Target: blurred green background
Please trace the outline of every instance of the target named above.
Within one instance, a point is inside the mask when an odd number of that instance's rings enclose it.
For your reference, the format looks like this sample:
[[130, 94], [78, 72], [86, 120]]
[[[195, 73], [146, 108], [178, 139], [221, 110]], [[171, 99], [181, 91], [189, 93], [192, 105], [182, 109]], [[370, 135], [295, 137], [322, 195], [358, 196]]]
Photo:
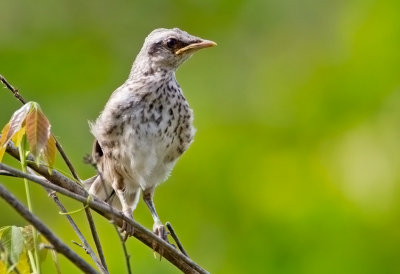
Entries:
[[[178, 27], [191, 33], [217, 42], [218, 47], [199, 52], [178, 70], [177, 77], [194, 112], [197, 131], [194, 143], [180, 160], [166, 183], [157, 188], [155, 200], [161, 219], [172, 223], [192, 258], [213, 273], [400, 273], [400, 8], [400, 1], [357, 0], [351, 1], [286, 0], [282, 1], [222, 1], [200, 0], [153, 1], [2, 0], [0, 4], [0, 72], [30, 100], [38, 101], [51, 121], [55, 133], [74, 162], [82, 179], [90, 176], [95, 172], [81, 160], [91, 149], [92, 141], [87, 122], [96, 118], [112, 91], [124, 82], [146, 35], [156, 27]], [[32, 185], [34, 210], [64, 241], [79, 240], [41, 187]], [[178, 273], [166, 260], [155, 260], [151, 251], [134, 238], [127, 243], [135, 273]], [[111, 273], [125, 273], [121, 249], [111, 226], [101, 218], [96, 218]], [[2, 89], [0, 96], [0, 126], [5, 124], [19, 104], [6, 89]], [[0, 226], [8, 224], [25, 225], [24, 221], [1, 200]], [[151, 229], [153, 219], [141, 201], [134, 215], [137, 221]], [[2, 177], [0, 181], [25, 202], [22, 182]], [[63, 273], [76, 273], [78, 269], [60, 257]], [[87, 234], [89, 228], [81, 212], [74, 216]], [[69, 210], [78, 209], [79, 204], [63, 197]], [[44, 265], [45, 273], [55, 273], [49, 258]], [[75, 251], [90, 260], [79, 247], [70, 244]], [[59, 169], [66, 170], [59, 156], [57, 161]], [[6, 157], [7, 164], [15, 162]]]

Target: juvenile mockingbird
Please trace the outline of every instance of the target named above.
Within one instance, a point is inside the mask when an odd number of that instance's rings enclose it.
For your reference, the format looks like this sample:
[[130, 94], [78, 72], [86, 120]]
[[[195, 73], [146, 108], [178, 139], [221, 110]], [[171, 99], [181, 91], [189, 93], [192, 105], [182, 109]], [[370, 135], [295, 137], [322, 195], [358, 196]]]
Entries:
[[[216, 43], [193, 36], [177, 28], [172, 29], [157, 29], [151, 32], [145, 40], [142, 48], [134, 62], [129, 76], [125, 83], [114, 91], [100, 115], [95, 122], [90, 125], [91, 131], [95, 138], [92, 156], [97, 166], [100, 175], [85, 184], [90, 193], [103, 200], [114, 191], [118, 198], [111, 201], [113, 206], [122, 210], [123, 214], [130, 218], [138, 202], [141, 190], [143, 194], [143, 198], [149, 209], [154, 220], [153, 231], [162, 239], [167, 240], [167, 233], [156, 211], [153, 201], [154, 190], [157, 185], [166, 180], [177, 160], [187, 149], [193, 140], [195, 130], [192, 124], [193, 114], [175, 77], [175, 70], [199, 49], [215, 46]], [[133, 228], [125, 222], [122, 228], [129, 235], [133, 234]]]

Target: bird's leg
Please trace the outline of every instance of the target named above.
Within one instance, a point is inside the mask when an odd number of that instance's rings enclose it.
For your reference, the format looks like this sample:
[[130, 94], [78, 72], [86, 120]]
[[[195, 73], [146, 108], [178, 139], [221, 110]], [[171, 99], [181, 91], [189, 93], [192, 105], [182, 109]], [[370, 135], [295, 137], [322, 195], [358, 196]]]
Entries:
[[156, 211], [153, 200], [154, 188], [155, 187], [153, 187], [143, 191], [143, 199], [148, 207], [151, 213], [153, 220], [154, 220], [153, 231], [156, 235], [167, 242], [169, 242], [167, 237], [167, 233], [165, 227], [160, 220], [160, 219]]
[[[133, 219], [132, 214], [133, 210], [131, 206], [129, 205], [127, 200], [126, 193], [125, 185], [123, 184], [123, 180], [120, 178], [116, 179], [115, 179], [113, 183], [113, 187], [120, 201], [122, 208], [122, 213], [127, 217], [131, 219]], [[125, 221], [124, 220], [122, 225], [121, 230], [125, 232], [124, 238], [124, 242], [129, 236], [133, 235], [133, 226]]]

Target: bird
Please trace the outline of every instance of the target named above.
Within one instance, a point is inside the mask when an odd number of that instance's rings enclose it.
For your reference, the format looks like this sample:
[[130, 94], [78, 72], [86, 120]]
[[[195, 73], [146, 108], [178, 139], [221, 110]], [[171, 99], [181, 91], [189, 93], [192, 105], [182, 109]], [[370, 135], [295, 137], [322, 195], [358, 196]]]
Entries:
[[[133, 213], [138, 203], [141, 193], [143, 199], [150, 211], [154, 222], [153, 231], [158, 237], [168, 242], [166, 230], [157, 213], [153, 200], [155, 188], [167, 179], [178, 159], [188, 148], [193, 141], [195, 130], [193, 123], [193, 112], [188, 103], [176, 78], [175, 73], [178, 68], [197, 51], [201, 49], [216, 46], [215, 42], [197, 37], [177, 28], [168, 29], [159, 28], [152, 31], [146, 38], [140, 51], [136, 57], [127, 80], [112, 93], [103, 110], [95, 121], [90, 123], [90, 129], [95, 139], [92, 154], [92, 159], [98, 171], [98, 175], [84, 185], [90, 194], [109, 203], [123, 213], [127, 217], [133, 219]], [[134, 234], [133, 228], [129, 223], [124, 221], [121, 228], [127, 237]]]

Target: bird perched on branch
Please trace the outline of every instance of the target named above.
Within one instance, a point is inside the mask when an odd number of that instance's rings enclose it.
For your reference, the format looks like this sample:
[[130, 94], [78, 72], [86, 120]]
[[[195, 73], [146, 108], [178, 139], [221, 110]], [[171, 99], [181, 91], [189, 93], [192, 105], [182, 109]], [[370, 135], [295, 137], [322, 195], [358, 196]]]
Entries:
[[[193, 114], [176, 79], [175, 74], [176, 69], [197, 51], [202, 48], [213, 47], [216, 43], [193, 36], [177, 28], [172, 29], [156, 29], [149, 34], [134, 62], [129, 76], [125, 83], [114, 91], [100, 115], [91, 126], [91, 131], [95, 138], [92, 157], [97, 166], [100, 175], [86, 185], [89, 193], [105, 201], [111, 193], [115, 193], [118, 199], [112, 199], [112, 205], [122, 210], [123, 214], [130, 218], [137, 205], [141, 192], [154, 220], [153, 231], [161, 238], [167, 241], [167, 233], [156, 211], [153, 201], [153, 195], [156, 186], [167, 179], [178, 158], [187, 150], [193, 139], [195, 130], [192, 124]], [[126, 221], [121, 228], [129, 235], [133, 234], [133, 229]]]

